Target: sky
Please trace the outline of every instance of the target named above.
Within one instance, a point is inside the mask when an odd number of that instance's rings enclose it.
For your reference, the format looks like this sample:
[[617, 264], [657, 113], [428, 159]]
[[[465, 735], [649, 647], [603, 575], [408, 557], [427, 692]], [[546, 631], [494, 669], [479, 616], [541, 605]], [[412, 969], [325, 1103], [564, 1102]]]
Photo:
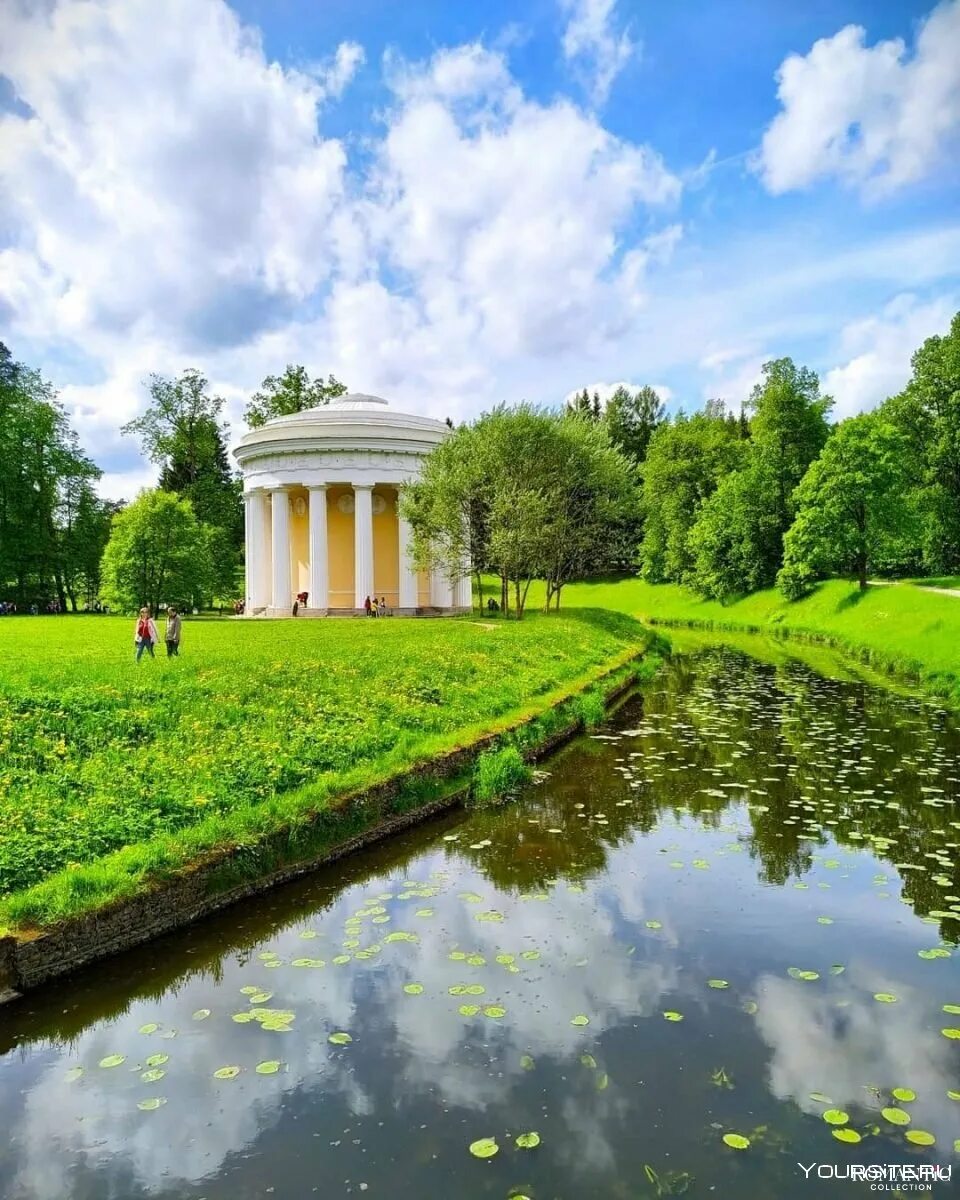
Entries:
[[906, 382], [911, 352], [960, 308], [960, 1], [854, 0], [690, 0], [680, 5], [637, 0], [403, 0], [0, 0], [0, 341], [55, 384], [86, 449], [103, 469], [102, 494], [130, 498], [155, 475], [119, 427], [145, 408], [148, 376], [198, 367], [224, 399], [234, 437], [242, 431], [241, 408], [263, 378], [295, 362], [412, 411], [460, 421], [503, 401], [558, 405], [574, 389], [653, 384], [675, 412], [719, 396], [739, 408], [768, 359], [787, 355], [818, 371], [840, 417], [871, 408]]

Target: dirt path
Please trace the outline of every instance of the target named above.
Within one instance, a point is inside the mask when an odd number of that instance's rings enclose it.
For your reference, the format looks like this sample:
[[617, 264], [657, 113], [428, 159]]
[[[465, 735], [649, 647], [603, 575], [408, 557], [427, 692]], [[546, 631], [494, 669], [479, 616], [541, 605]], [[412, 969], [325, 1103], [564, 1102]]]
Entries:
[[900, 581], [882, 580], [868, 580], [870, 586], [911, 586], [924, 591], [955, 597], [960, 597], [960, 589], [948, 588], [909, 583]]

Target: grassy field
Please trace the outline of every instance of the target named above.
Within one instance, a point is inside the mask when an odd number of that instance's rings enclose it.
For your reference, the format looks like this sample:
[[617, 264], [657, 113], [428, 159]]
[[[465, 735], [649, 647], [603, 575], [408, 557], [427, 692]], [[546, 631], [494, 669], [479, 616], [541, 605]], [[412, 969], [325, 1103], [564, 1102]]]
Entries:
[[960, 700], [960, 597], [945, 596], [908, 583], [870, 587], [862, 594], [855, 583], [842, 580], [826, 581], [804, 600], [789, 602], [773, 588], [729, 604], [707, 601], [676, 585], [650, 585], [637, 578], [619, 581], [575, 584], [564, 591], [564, 604], [594, 606], [628, 613], [640, 619], [698, 623], [716, 628], [749, 629], [776, 635], [786, 633], [818, 636], [878, 666], [916, 676], [933, 691]]
[[623, 613], [578, 612], [519, 623], [468, 620], [416, 621], [185, 621], [181, 659], [133, 662], [132, 621], [109, 617], [0, 618], [0, 927], [53, 920], [131, 891], [153, 873], [178, 867], [216, 846], [257, 838], [323, 808], [340, 794], [378, 782], [415, 763], [466, 742], [507, 719], [548, 708], [552, 699], [637, 651], [644, 632]]

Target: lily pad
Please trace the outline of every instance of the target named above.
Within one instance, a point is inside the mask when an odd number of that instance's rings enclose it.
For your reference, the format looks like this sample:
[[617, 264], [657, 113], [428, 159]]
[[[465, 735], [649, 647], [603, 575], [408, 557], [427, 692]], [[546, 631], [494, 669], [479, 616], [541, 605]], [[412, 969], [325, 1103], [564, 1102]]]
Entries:
[[477, 1140], [470, 1144], [469, 1150], [472, 1155], [478, 1158], [484, 1159], [489, 1158], [498, 1153], [499, 1147], [494, 1138], [485, 1138]]
[[84, 1073], [84, 1069], [81, 1067], [74, 1067], [67, 1071], [64, 1076], [65, 1082], [73, 1082], [80, 1078]]
[[406, 994], [413, 995], [418, 995], [423, 993], [424, 989], [424, 985], [417, 983], [409, 983], [404, 985], [403, 989]]
[[541, 1140], [538, 1132], [530, 1132], [517, 1136], [516, 1141], [517, 1147], [523, 1149], [532, 1149], [539, 1145]]
[[476, 1016], [480, 1011], [480, 1005], [465, 1004], [458, 1007], [458, 1011], [461, 1015], [469, 1017]]
[[267, 1060], [258, 1064], [255, 1069], [257, 1074], [268, 1075], [276, 1073], [280, 1070], [281, 1062], [278, 1060]]
[[234, 1065], [229, 1065], [218, 1069], [213, 1073], [214, 1078], [223, 1080], [235, 1078], [240, 1074], [241, 1070], [240, 1066]]
[[646, 927], [652, 930], [659, 930], [662, 926], [662, 922], [655, 920], [648, 920], [644, 923]]
[[914, 1101], [916, 1098], [916, 1094], [912, 1089], [897, 1087], [892, 1090], [892, 1096], [900, 1102], [907, 1103]]
[[749, 1139], [741, 1134], [733, 1133], [728, 1133], [723, 1135], [722, 1141], [729, 1147], [736, 1150], [747, 1150], [751, 1144]]
[[199, 1009], [192, 1014], [193, 1019], [199, 1021], [206, 1019], [211, 1015], [211, 1009]]
[[923, 1146], [929, 1146], [935, 1144], [935, 1136], [927, 1131], [921, 1130], [909, 1130], [905, 1135], [906, 1139], [913, 1144]]
[[143, 1111], [152, 1111], [158, 1109], [167, 1103], [165, 1098], [158, 1097], [141, 1100], [137, 1103], [137, 1108]]
[[951, 1028], [944, 1028], [940, 1031], [944, 1037], [955, 1040], [960, 1039], [960, 1029], [949, 1027]]
[[711, 979], [706, 982], [708, 982], [708, 986], [714, 989], [725, 989], [729, 987], [729, 982], [721, 979]]
[[676, 1011], [663, 1011], [663, 1017], [667, 1020], [673, 1022], [678, 1022], [684, 1020], [683, 1014]]
[[157, 1031], [159, 1027], [157, 1023], [153, 1022], [150, 1022], [143, 1025], [138, 1029], [141, 1034], [149, 1035]]
[[344, 1032], [336, 1032], [329, 1035], [328, 1040], [331, 1044], [338, 1045], [347, 1045], [353, 1042], [352, 1036], [348, 1033]]
[[825, 1111], [822, 1115], [823, 1119], [829, 1124], [838, 1126], [847, 1124], [849, 1120], [849, 1116], [845, 1111], [834, 1108]]
[[492, 1019], [499, 1019], [506, 1015], [507, 1010], [503, 1007], [498, 1005], [488, 1005], [483, 1008], [484, 1015]]
[[571, 1019], [571, 1025], [579, 1027], [583, 1027], [589, 1025], [590, 1021], [586, 1015], [578, 1014]]
[[858, 1144], [862, 1139], [861, 1135], [855, 1130], [848, 1128], [837, 1128], [832, 1130], [832, 1136], [839, 1141], [850, 1144]]
[[534, 1059], [528, 1054], [523, 1054], [520, 1059], [520, 1065], [525, 1070], [530, 1070], [534, 1069], [535, 1065]]
[[140, 1075], [140, 1079], [144, 1082], [157, 1082], [165, 1076], [166, 1072], [161, 1068], [152, 1068], [145, 1071]]
[[891, 993], [881, 993], [874, 993], [874, 999], [879, 1002], [887, 1004], [898, 1003], [898, 997]]
[[536, 961], [541, 957], [541, 953], [536, 950], [528, 950], [521, 952], [521, 958], [527, 961]]
[[125, 1056], [121, 1054], [112, 1054], [100, 1059], [99, 1066], [105, 1069], [114, 1068], [122, 1064], [125, 1060]]
[[890, 1123], [896, 1125], [906, 1125], [910, 1123], [910, 1115], [901, 1109], [893, 1107], [885, 1107], [881, 1111], [883, 1117]]
[[831, 1098], [823, 1093], [819, 1092], [812, 1092], [808, 1094], [810, 1098], [819, 1103], [832, 1104], [833, 1102]]

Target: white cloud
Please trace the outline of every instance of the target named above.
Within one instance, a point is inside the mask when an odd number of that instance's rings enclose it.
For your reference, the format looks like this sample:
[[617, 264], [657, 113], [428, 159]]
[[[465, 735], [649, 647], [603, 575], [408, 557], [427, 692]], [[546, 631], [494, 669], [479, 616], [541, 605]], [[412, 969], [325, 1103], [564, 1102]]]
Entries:
[[614, 11], [617, 0], [560, 0], [561, 7], [568, 17], [562, 40], [563, 52], [567, 60], [580, 66], [593, 103], [599, 106], [606, 100], [616, 77], [633, 56], [639, 53], [640, 48], [626, 30], [617, 31], [614, 27]]
[[826, 373], [822, 389], [836, 400], [832, 416], [838, 419], [871, 409], [903, 388], [911, 374], [911, 356], [927, 337], [946, 332], [960, 301], [960, 297], [948, 295], [921, 304], [914, 295], [904, 294], [891, 301], [879, 314], [847, 324], [841, 333], [841, 352], [847, 360]]
[[832, 175], [873, 195], [922, 179], [944, 159], [960, 132], [960, 0], [949, 0], [932, 11], [918, 30], [912, 55], [899, 38], [867, 46], [865, 29], [849, 24], [832, 37], [817, 41], [807, 55], [790, 54], [778, 70], [778, 95], [783, 108], [765, 132], [756, 165], [768, 190], [776, 194], [808, 186], [817, 180]]
[[706, 371], [710, 377], [702, 388], [702, 399], [720, 399], [735, 411], [748, 401], [755, 385], [761, 381], [763, 364], [771, 357], [746, 348], [710, 351], [700, 362], [701, 369]]
[[[591, 399], [595, 393], [599, 395], [602, 404], [606, 403], [618, 388], [622, 387], [634, 393], [646, 385], [640, 382], [632, 382], [628, 380], [620, 380], [615, 382], [595, 382], [572, 390], [564, 396], [564, 404], [572, 401], [586, 386]], [[673, 399], [674, 393], [671, 388], [663, 384], [652, 384], [653, 389], [663, 403], [667, 404]]]

